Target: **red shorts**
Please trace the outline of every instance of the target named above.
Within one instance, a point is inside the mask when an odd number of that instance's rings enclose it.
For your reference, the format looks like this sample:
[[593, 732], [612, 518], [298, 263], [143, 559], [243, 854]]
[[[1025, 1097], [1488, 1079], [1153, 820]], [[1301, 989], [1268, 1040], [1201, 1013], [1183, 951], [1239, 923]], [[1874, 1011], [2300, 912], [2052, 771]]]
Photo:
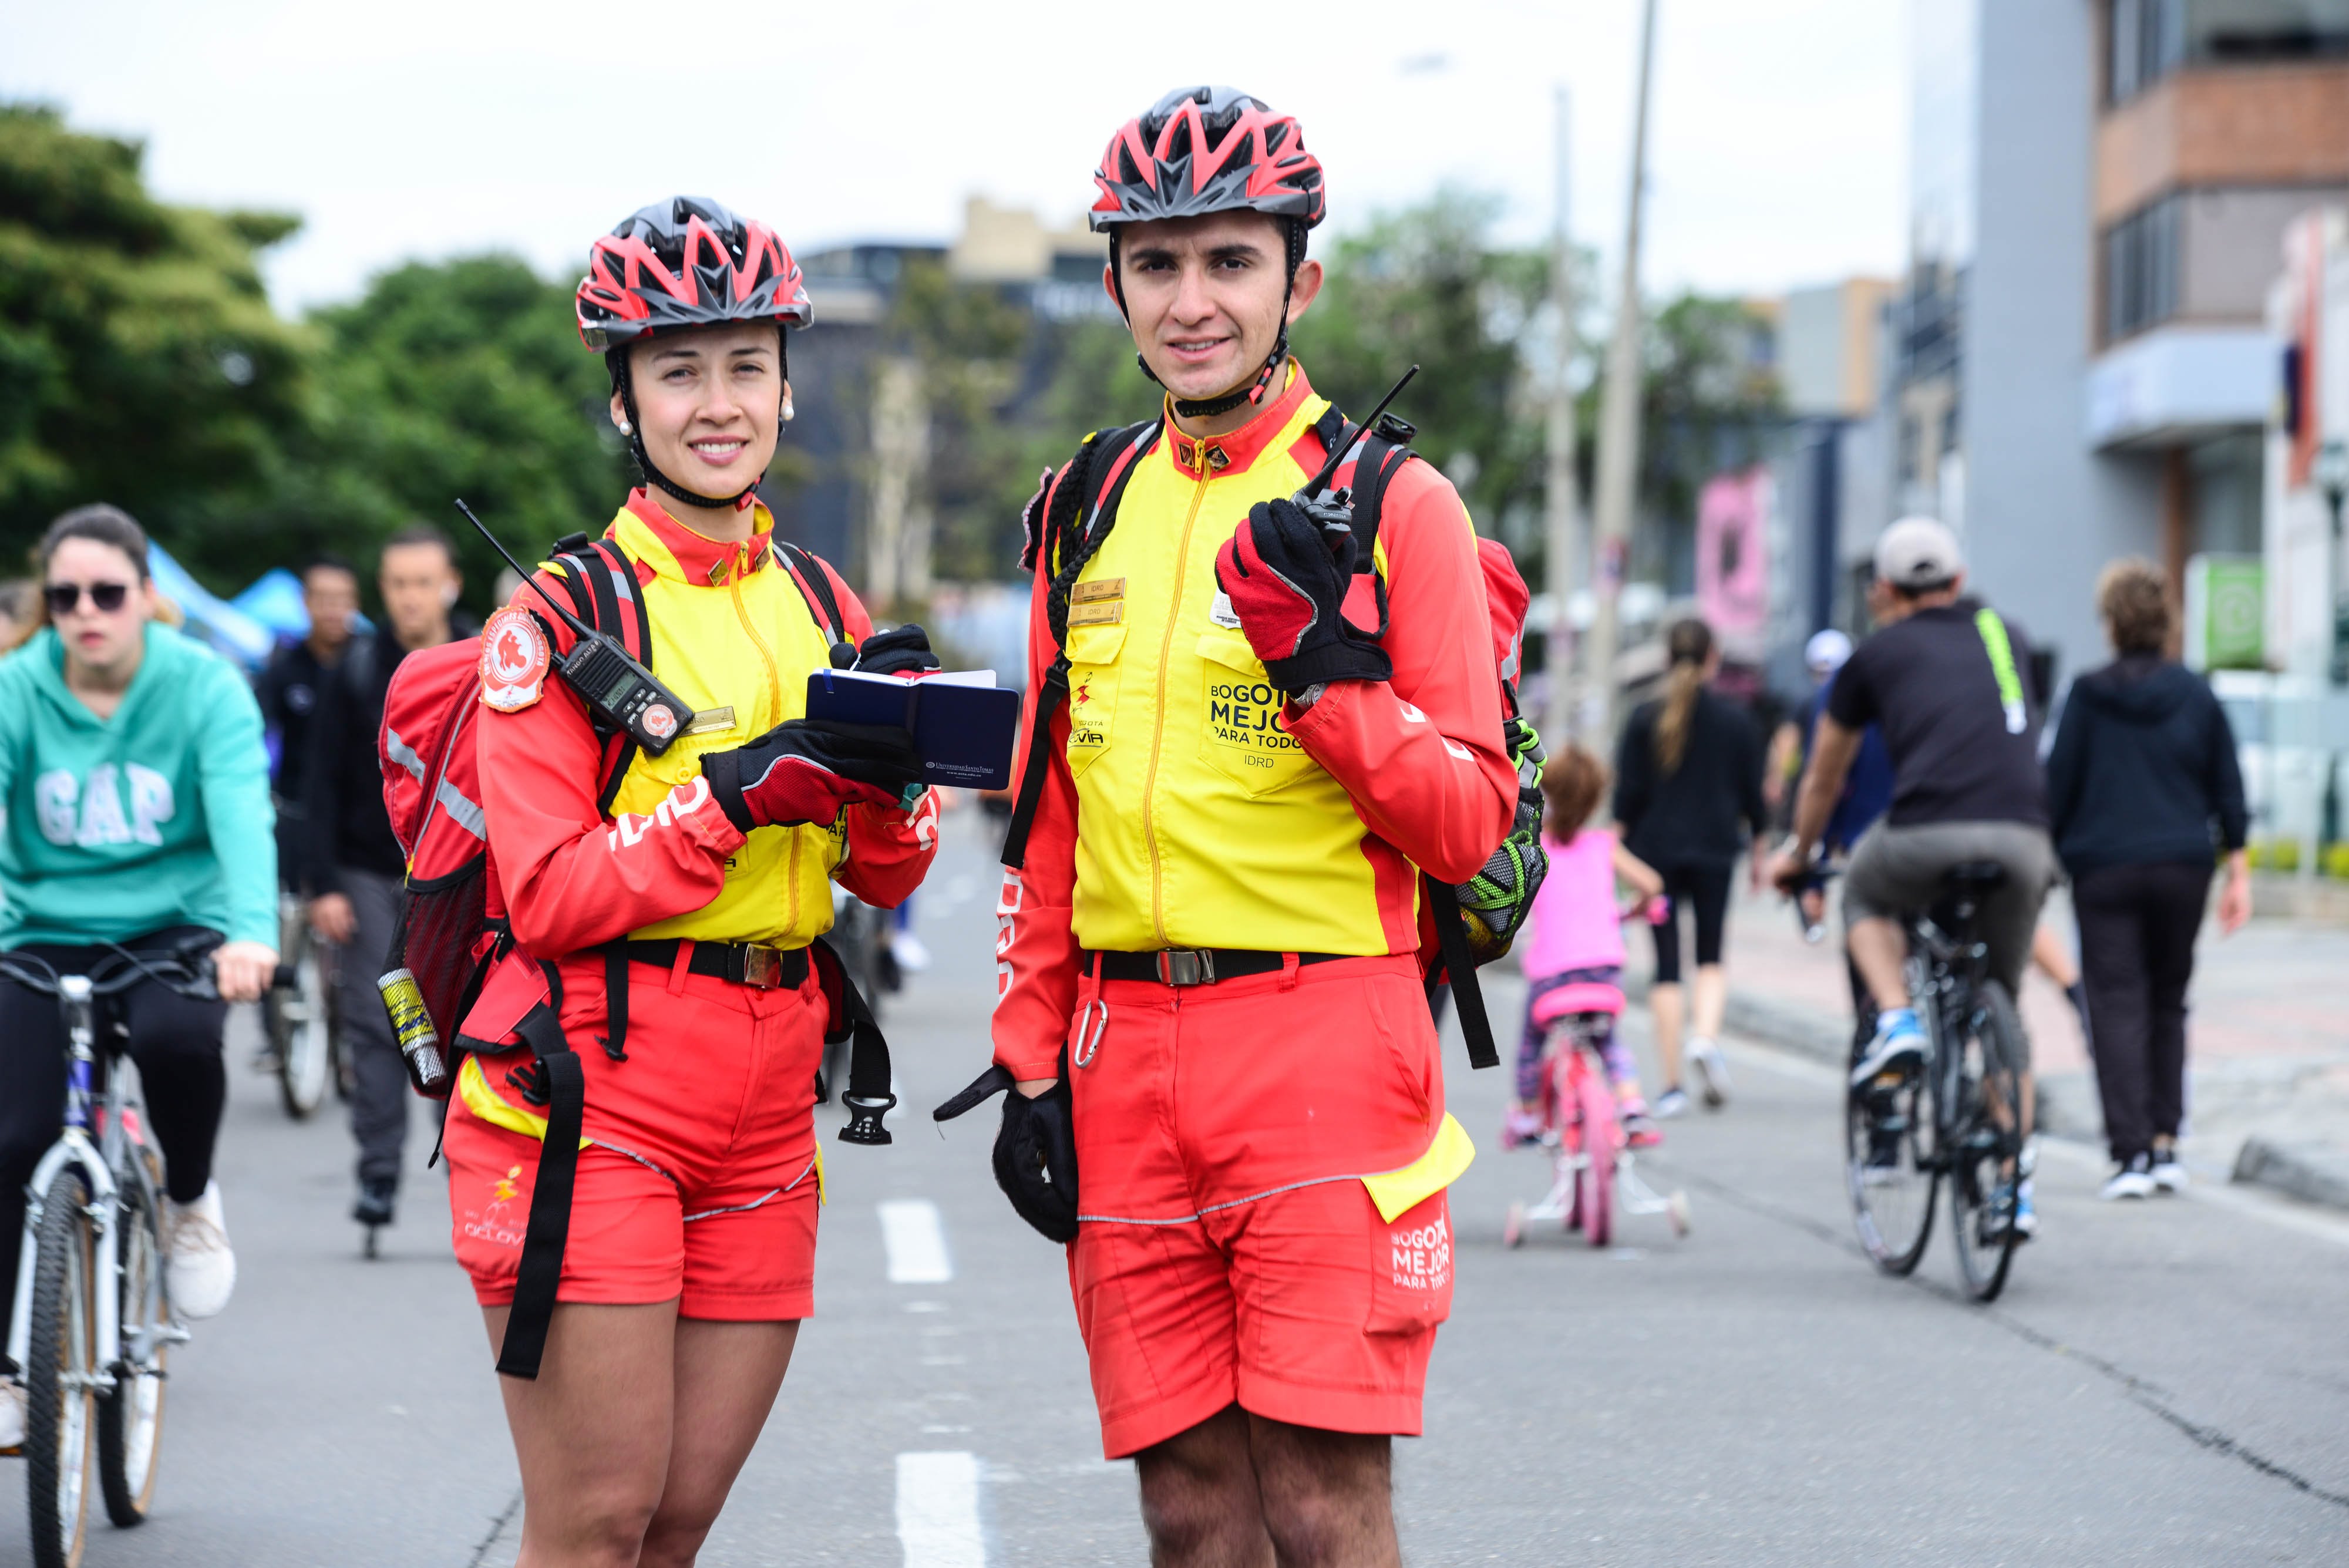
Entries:
[[[583, 1066], [585, 1086], [584, 1133], [558, 1301], [625, 1305], [678, 1300], [681, 1316], [724, 1321], [784, 1321], [810, 1315], [820, 1180], [812, 1112], [814, 1075], [821, 1065], [824, 1002], [813, 979], [800, 990], [761, 991], [718, 979], [634, 964], [626, 1062], [613, 1062], [595, 1042], [606, 1030], [602, 960], [564, 962], [563, 1030]], [[453, 1244], [483, 1306], [511, 1303], [541, 1151], [539, 1138], [507, 1123], [542, 1114], [504, 1076], [531, 1059], [519, 1051], [469, 1060], [449, 1106], [443, 1148], [450, 1168]]]
[[1347, 960], [1179, 991], [1149, 982], [1110, 981], [1100, 991], [1108, 1021], [1088, 1065], [1071, 1068], [1079, 1155], [1081, 1228], [1069, 1262], [1079, 1324], [1088, 1349], [1107, 1458], [1123, 1458], [1181, 1433], [1233, 1403], [1266, 1417], [1328, 1430], [1417, 1436], [1428, 1359], [1453, 1292], [1446, 1195], [1439, 1189], [1390, 1222], [1382, 1219], [1360, 1178], [1408, 1167], [1431, 1147], [1444, 1111], [1438, 1044], [1412, 959]]

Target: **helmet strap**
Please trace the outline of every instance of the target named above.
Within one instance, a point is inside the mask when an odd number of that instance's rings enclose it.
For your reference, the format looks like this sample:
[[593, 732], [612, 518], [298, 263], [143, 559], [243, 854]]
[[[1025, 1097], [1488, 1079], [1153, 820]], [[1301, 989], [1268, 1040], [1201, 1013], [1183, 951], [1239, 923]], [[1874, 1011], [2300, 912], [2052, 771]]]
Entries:
[[[746, 488], [729, 498], [714, 498], [688, 489], [665, 474], [652, 461], [644, 442], [643, 422], [634, 400], [632, 378], [626, 355], [629, 345], [622, 344], [607, 352], [615, 389], [622, 398], [631, 459], [647, 482], [688, 505], [704, 510], [742, 510], [766, 478], [763, 472]], [[788, 382], [787, 351], [779, 327], [779, 347], [783, 381]], [[781, 420], [779, 402], [778, 438], [780, 442]]]

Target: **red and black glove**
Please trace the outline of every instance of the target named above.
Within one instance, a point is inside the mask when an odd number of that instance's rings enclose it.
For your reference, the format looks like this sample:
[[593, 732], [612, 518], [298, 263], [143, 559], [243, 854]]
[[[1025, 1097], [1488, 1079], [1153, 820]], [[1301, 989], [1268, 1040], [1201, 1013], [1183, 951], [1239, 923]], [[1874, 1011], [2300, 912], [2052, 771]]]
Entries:
[[701, 768], [723, 812], [738, 829], [747, 834], [755, 827], [834, 822], [848, 804], [894, 805], [920, 783], [922, 769], [909, 734], [904, 728], [801, 719], [782, 723], [745, 746], [705, 754]]
[[1315, 685], [1346, 680], [1389, 680], [1392, 674], [1392, 659], [1375, 641], [1349, 626], [1340, 610], [1355, 565], [1356, 540], [1350, 533], [1328, 535], [1292, 501], [1278, 499], [1253, 505], [1247, 519], [1219, 551], [1215, 570], [1217, 581], [1273, 684], [1294, 696]]

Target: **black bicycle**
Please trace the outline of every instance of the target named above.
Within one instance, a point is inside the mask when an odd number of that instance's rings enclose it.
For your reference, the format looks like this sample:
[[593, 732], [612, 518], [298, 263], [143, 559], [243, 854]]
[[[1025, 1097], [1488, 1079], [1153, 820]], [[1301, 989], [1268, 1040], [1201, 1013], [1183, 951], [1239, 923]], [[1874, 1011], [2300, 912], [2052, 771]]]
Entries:
[[1926, 1249], [1940, 1189], [1948, 1186], [1952, 1235], [1963, 1286], [1973, 1299], [1988, 1303], [2002, 1291], [2021, 1233], [2014, 1223], [2019, 1183], [2030, 1175], [2025, 1080], [2029, 1047], [2006, 985], [1990, 974], [1988, 948], [1976, 929], [1982, 901], [2006, 879], [2005, 868], [1992, 862], [1971, 862], [1946, 872], [1943, 897], [1930, 909], [1908, 917], [1909, 988], [1925, 1030], [1928, 1049], [1921, 1065], [1885, 1073], [1848, 1091], [1846, 1121], [1847, 1184], [1861, 1243], [1880, 1270], [1902, 1277], [1913, 1272]]

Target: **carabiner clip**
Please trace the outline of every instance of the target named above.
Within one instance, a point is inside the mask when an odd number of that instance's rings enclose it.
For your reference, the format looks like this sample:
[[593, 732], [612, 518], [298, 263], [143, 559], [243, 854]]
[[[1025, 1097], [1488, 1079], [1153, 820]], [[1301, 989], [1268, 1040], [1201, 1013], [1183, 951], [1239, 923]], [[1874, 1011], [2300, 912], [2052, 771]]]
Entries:
[[1071, 1060], [1077, 1068], [1088, 1067], [1096, 1055], [1109, 1021], [1109, 1013], [1105, 1002], [1097, 997], [1088, 1000], [1081, 1011], [1072, 1040]]

